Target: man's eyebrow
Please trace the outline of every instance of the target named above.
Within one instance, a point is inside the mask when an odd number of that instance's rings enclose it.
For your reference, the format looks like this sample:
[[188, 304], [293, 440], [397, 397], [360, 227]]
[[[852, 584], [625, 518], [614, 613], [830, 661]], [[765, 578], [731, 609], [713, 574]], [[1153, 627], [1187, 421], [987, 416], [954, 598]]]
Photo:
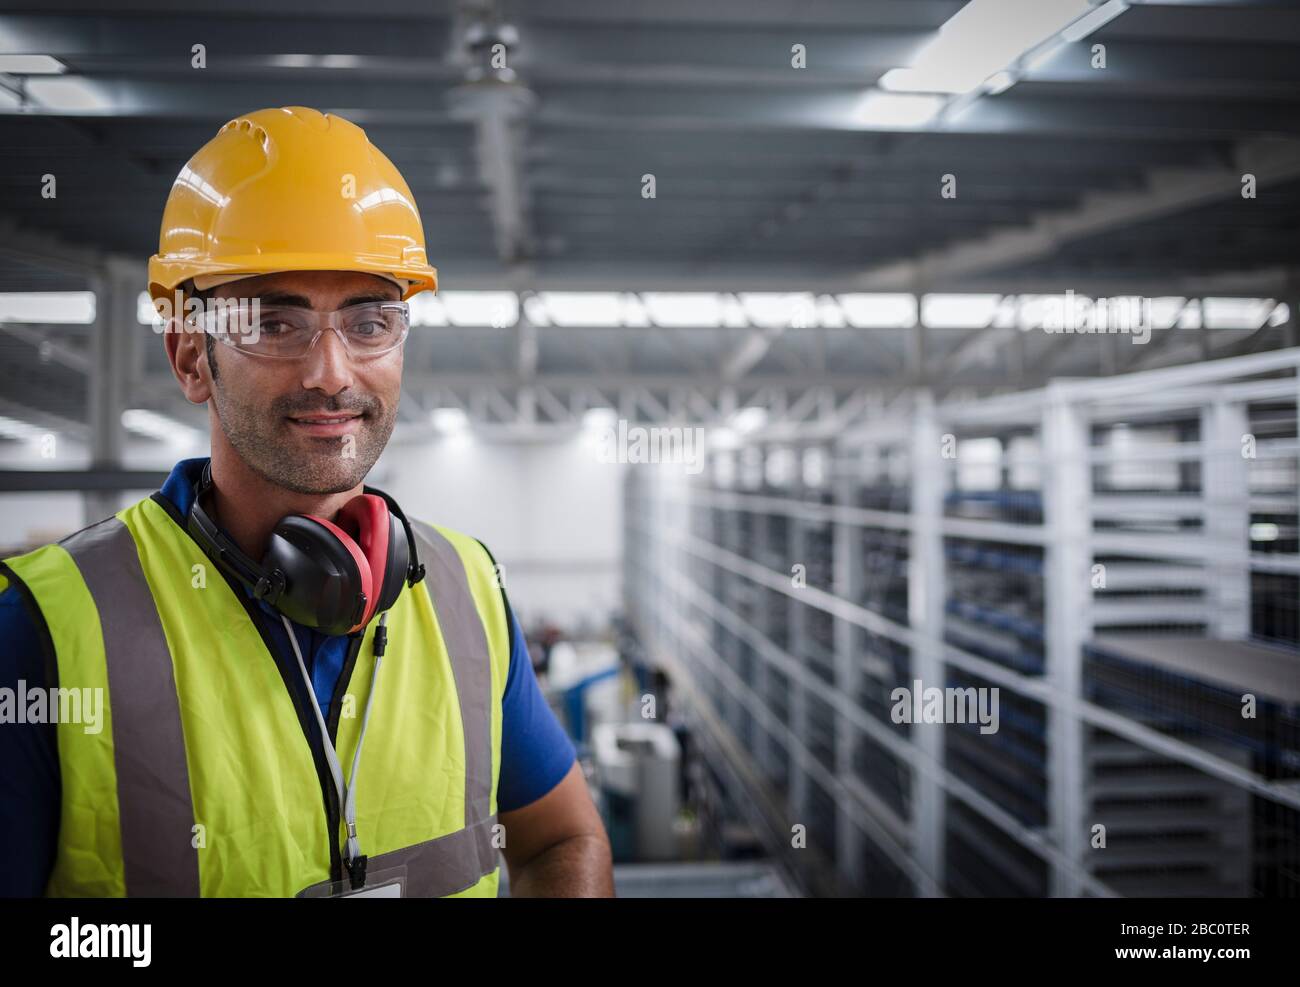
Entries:
[[261, 303], [272, 305], [284, 305], [311, 308], [311, 301], [304, 296], [285, 291], [272, 291], [258, 296]]
[[340, 307], [348, 307], [353, 305], [374, 302], [395, 302], [399, 300], [380, 293], [369, 292], [350, 297], [344, 301]]

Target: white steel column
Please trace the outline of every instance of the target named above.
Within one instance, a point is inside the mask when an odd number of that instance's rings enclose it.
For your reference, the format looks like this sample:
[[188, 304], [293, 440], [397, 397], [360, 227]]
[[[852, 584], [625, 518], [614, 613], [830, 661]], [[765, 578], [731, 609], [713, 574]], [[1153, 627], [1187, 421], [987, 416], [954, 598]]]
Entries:
[[[1087, 418], [1058, 385], [1049, 385], [1042, 421], [1042, 447], [1044, 455], [1043, 500], [1046, 533], [1044, 598], [1046, 637], [1045, 667], [1048, 680], [1059, 693], [1077, 699], [1082, 697], [1082, 648], [1091, 632], [1091, 519], [1089, 508], [1091, 477], [1088, 455], [1089, 435]], [[1077, 897], [1081, 892], [1080, 878], [1087, 830], [1083, 806], [1083, 724], [1075, 713], [1058, 706], [1048, 711], [1048, 822], [1052, 837], [1069, 866], [1054, 866], [1050, 891], [1054, 896]]]
[[[88, 404], [90, 435], [90, 470], [119, 470], [124, 467], [125, 432], [121, 418], [128, 405], [128, 393], [138, 333], [149, 331], [138, 323], [137, 298], [144, 285], [143, 275], [138, 266], [109, 260], [92, 281], [95, 298], [95, 320], [91, 328], [91, 366], [88, 378]], [[119, 509], [123, 498], [120, 491], [86, 491], [83, 495], [84, 523], [89, 524], [110, 516]]]
[[[844, 523], [836, 523], [833, 530], [834, 594], [841, 599], [857, 602], [861, 593], [862, 577], [861, 529]], [[837, 803], [837, 856], [840, 872], [856, 887], [869, 893], [870, 889], [863, 889], [862, 856], [862, 831], [854, 816], [862, 810], [848, 800], [840, 799]], [[859, 693], [859, 660], [856, 645], [861, 632], [855, 625], [838, 617], [834, 623], [835, 686], [840, 695], [852, 697], [856, 703]], [[859, 730], [844, 714], [837, 712], [835, 766], [837, 780], [844, 786], [849, 786], [854, 775], [853, 759]], [[854, 502], [856, 476], [840, 473], [838, 460], [832, 455], [832, 486], [835, 504], [848, 505]]]
[[[921, 688], [944, 688], [946, 683], [940, 646], [944, 633], [945, 582], [943, 540], [941, 528], [945, 482], [941, 432], [936, 420], [932, 396], [927, 391], [916, 394], [910, 459], [912, 527], [909, 546], [908, 595], [909, 625], [921, 635], [911, 654], [912, 679], [921, 681]], [[936, 772], [912, 771], [914, 852], [921, 870], [934, 878], [937, 888], [917, 890], [926, 895], [942, 891], [945, 883], [944, 855], [945, 813], [944, 793]], [[912, 739], [922, 757], [941, 767], [945, 763], [942, 724], [912, 723]], [[913, 690], [914, 680], [894, 684]]]
[[[810, 821], [810, 753], [809, 717], [807, 692], [801, 683], [792, 679], [789, 683], [790, 695], [790, 730], [796, 742], [788, 752], [790, 764], [789, 793], [790, 809], [794, 821], [808, 825]], [[783, 607], [774, 608], [768, 619], [788, 618], [788, 636], [787, 651], [806, 669], [810, 663], [806, 619], [806, 604], [796, 595], [782, 598]], [[792, 518], [787, 521], [789, 559], [784, 567], [784, 574], [789, 575], [791, 565], [798, 563], [806, 567], [809, 560], [808, 541], [805, 523], [801, 519]], [[808, 832], [810, 845], [826, 834]]]
[[1202, 409], [1202, 487], [1205, 511], [1205, 530], [1208, 552], [1205, 571], [1209, 636], [1243, 640], [1250, 634], [1250, 607], [1249, 532], [1250, 518], [1248, 461], [1244, 454], [1244, 438], [1250, 430], [1245, 404], [1228, 402], [1220, 398]]

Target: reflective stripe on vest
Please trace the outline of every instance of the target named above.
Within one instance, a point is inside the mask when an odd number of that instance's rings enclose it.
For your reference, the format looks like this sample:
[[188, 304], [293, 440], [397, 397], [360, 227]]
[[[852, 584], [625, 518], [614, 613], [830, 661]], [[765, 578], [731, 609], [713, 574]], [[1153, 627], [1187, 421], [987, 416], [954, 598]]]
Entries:
[[[146, 500], [61, 542], [8, 562], [15, 575], [31, 589], [50, 627], [62, 670], [69, 652], [78, 686], [100, 680], [106, 684], [105, 737], [86, 742], [76, 734], [64, 750], [64, 724], [60, 724], [60, 762], [65, 775], [65, 809], [53, 893], [189, 896], [205, 893], [244, 893], [227, 872], [204, 876], [191, 837], [205, 784], [210, 815], [220, 819], [225, 852], [246, 847], [244, 827], [210, 807], [240, 768], [236, 763], [212, 781], [213, 754], [198, 758], [185, 747], [185, 731], [215, 718], [181, 711], [219, 698], [185, 693], [176, 680], [186, 666], [193, 694], [207, 680], [192, 671], [207, 653], [185, 640], [190, 666], [176, 665], [167, 640], [186, 604], [176, 590], [175, 571], [188, 566], [196, 548], [155, 503]], [[390, 848], [401, 832], [442, 832], [435, 838], [385, 851], [382, 844], [367, 846], [371, 872], [401, 864], [407, 867], [407, 895], [495, 894], [498, 859], [494, 845], [496, 770], [500, 739], [500, 697], [508, 664], [508, 634], [485, 550], [464, 536], [413, 521], [420, 558], [427, 568], [424, 588], [405, 589], [395, 608], [405, 624], [391, 638], [386, 670], [404, 638], [402, 659], [436, 654], [439, 633], [457, 695], [449, 710], [464, 744], [464, 812], [457, 829], [428, 829], [451, 805], [387, 786], [382, 763], [362, 767], [360, 828], [387, 831]], [[415, 724], [417, 737], [451, 738], [451, 721], [429, 721], [420, 697], [389, 693], [390, 710], [414, 709], [415, 723], [399, 715], [371, 724], [371, 732], [391, 730], [387, 750], [407, 753], [398, 743]], [[318, 853], [297, 828], [276, 858], [279, 874], [293, 873], [303, 852]], [[417, 742], [414, 762], [394, 777], [418, 778], [425, 769], [447, 779], [458, 761], [420, 761]], [[173, 623], [160, 619], [164, 598], [156, 598], [149, 581], [164, 581]], [[111, 768], [116, 777], [116, 805], [108, 805], [102, 792]], [[368, 740], [363, 760], [381, 757], [381, 742]], [[257, 706], [258, 716], [285, 706], [286, 697]], [[427, 749], [460, 755], [442, 739]], [[233, 612], [229, 596], [220, 598], [224, 622]], [[282, 759], [291, 766], [305, 764], [300, 754]], [[208, 777], [190, 777], [196, 762]], [[249, 757], [265, 757], [265, 750], [247, 750]], [[307, 805], [300, 794], [286, 804]], [[69, 779], [78, 798], [67, 799]], [[230, 652], [216, 647], [216, 660]], [[259, 838], [266, 842], [264, 818]]]
[[113, 742], [126, 894], [134, 896], [199, 896], [199, 868], [196, 850], [179, 836], [192, 832], [194, 821], [187, 763], [171, 656], [131, 533], [122, 521], [114, 516], [72, 535], [61, 543], [76, 564], [100, 615], [109, 693], [113, 714]]

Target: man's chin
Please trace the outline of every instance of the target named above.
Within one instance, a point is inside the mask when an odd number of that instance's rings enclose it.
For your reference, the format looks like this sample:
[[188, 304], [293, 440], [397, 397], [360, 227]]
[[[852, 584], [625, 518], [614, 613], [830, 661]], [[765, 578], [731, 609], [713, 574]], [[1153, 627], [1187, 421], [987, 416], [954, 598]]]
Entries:
[[324, 454], [318, 449], [301, 451], [285, 449], [284, 458], [272, 464], [269, 469], [259, 470], [264, 479], [293, 492], [310, 495], [326, 495], [350, 491], [363, 481], [369, 470], [360, 459], [344, 461], [336, 449]]

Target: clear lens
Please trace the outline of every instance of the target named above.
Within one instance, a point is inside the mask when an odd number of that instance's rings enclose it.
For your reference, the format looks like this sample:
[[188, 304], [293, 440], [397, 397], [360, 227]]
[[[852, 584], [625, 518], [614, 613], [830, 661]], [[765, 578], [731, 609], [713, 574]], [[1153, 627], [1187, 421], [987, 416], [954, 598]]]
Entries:
[[377, 303], [355, 306], [341, 312], [341, 326], [350, 352], [375, 353], [391, 349], [403, 339], [408, 327], [407, 309], [405, 305], [392, 303]]
[[317, 332], [317, 323], [311, 310], [284, 308], [265, 308], [240, 322], [241, 338], [236, 339], [237, 344], [252, 352], [281, 356], [296, 356], [307, 353]]
[[409, 331], [409, 310], [405, 302], [375, 302], [356, 305], [330, 313], [296, 307], [264, 306], [249, 303], [212, 306], [204, 315], [204, 329], [227, 344], [254, 355], [281, 358], [296, 358], [306, 355], [321, 333], [335, 324], [349, 354], [361, 357], [375, 356], [400, 346]]

